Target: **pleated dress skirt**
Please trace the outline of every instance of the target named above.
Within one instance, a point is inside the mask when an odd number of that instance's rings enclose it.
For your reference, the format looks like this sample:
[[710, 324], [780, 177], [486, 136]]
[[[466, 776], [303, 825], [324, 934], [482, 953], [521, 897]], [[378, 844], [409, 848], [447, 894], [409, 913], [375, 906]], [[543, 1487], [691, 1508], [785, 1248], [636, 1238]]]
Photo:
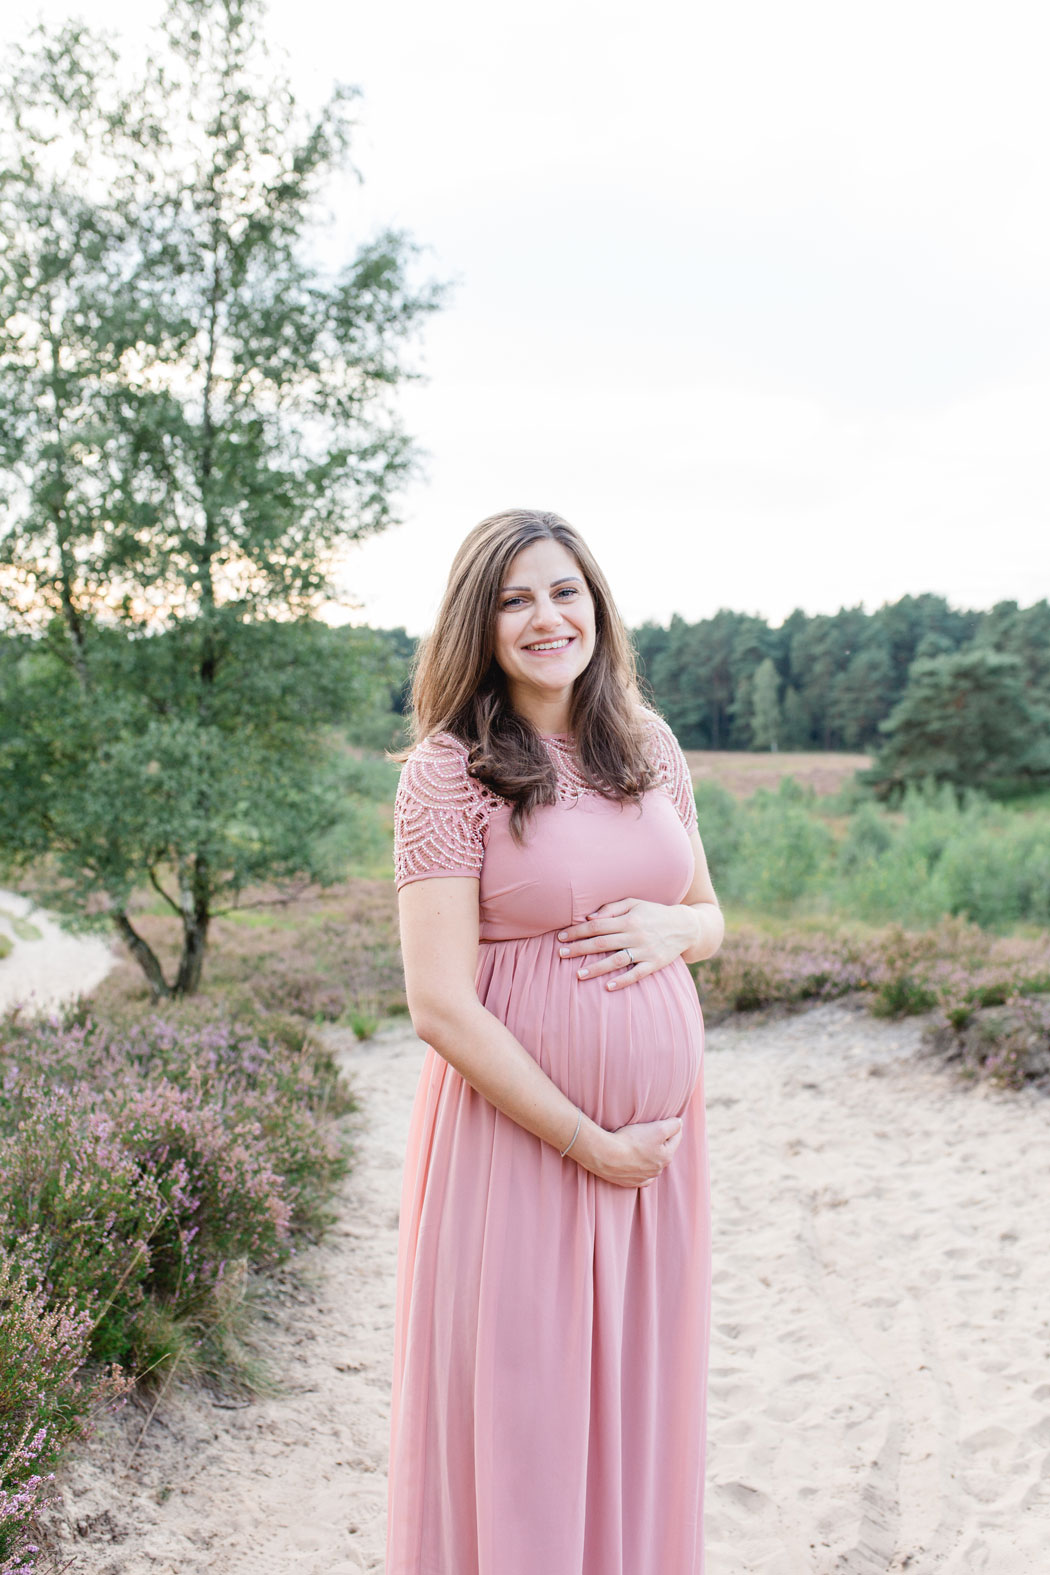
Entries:
[[402, 1197], [395, 1347], [387, 1575], [699, 1575], [703, 1568], [705, 1413], [710, 1294], [708, 1175], [703, 1086], [703, 1026], [694, 983], [680, 959], [618, 992], [606, 990], [604, 978], [577, 979], [580, 958], [560, 959], [555, 931], [481, 944], [477, 973], [479, 999], [509, 1028], [568, 1097], [605, 1128], [681, 1114], [684, 1136], [669, 1165], [650, 1187], [622, 1188], [597, 1178], [501, 1114], [428, 1046], [411, 1120]]

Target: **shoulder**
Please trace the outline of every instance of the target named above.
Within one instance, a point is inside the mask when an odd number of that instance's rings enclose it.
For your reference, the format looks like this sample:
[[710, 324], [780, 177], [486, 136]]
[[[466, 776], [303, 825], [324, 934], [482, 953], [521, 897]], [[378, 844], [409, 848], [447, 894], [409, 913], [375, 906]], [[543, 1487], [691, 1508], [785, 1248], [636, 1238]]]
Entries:
[[399, 799], [409, 796], [420, 797], [429, 802], [462, 795], [471, 784], [467, 769], [467, 747], [452, 734], [439, 732], [425, 737], [415, 745], [403, 763], [398, 790]]
[[469, 748], [460, 738], [448, 732], [436, 732], [419, 741], [407, 756], [403, 764], [398, 790], [398, 798], [417, 797], [429, 803], [457, 803], [474, 805], [489, 812], [504, 802], [498, 795], [471, 775], [469, 771]]
[[659, 784], [670, 796], [686, 829], [691, 831], [696, 824], [696, 809], [691, 776], [685, 756], [671, 727], [658, 713], [643, 704], [638, 712], [644, 731], [649, 761], [657, 776]]
[[478, 874], [483, 860], [486, 828], [493, 805], [499, 802], [492, 793], [468, 774], [468, 747], [451, 734], [438, 733], [421, 740], [405, 758], [396, 795], [394, 824], [395, 868], [398, 888], [410, 880], [438, 874]]
[[666, 737], [674, 738], [673, 733], [669, 725], [659, 713], [645, 704], [639, 704], [636, 713], [644, 725], [651, 733]]
[[637, 714], [641, 722], [653, 765], [658, 768], [683, 755], [675, 735], [669, 725], [659, 713], [644, 705], [639, 705]]

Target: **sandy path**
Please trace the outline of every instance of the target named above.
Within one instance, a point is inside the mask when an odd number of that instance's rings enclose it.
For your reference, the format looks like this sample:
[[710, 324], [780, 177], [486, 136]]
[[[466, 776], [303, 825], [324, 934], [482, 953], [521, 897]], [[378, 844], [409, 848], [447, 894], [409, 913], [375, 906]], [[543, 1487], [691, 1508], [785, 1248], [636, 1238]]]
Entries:
[[[70, 934], [20, 894], [0, 889], [0, 929], [14, 942], [10, 953], [0, 960], [0, 1013], [20, 1004], [32, 1011], [46, 1011], [81, 995], [87, 995], [100, 983], [116, 960], [108, 942], [96, 936], [79, 936]], [[18, 932], [27, 922], [38, 934], [32, 938], [22, 938]]]
[[391, 1337], [400, 1181], [408, 1117], [422, 1050], [417, 1040], [402, 1028], [359, 1046], [347, 1030], [331, 1034], [354, 1084], [362, 1110], [352, 1118], [356, 1163], [341, 1192], [339, 1220], [322, 1247], [307, 1252], [265, 1301], [260, 1346], [281, 1393], [242, 1409], [215, 1408], [198, 1398], [163, 1404], [143, 1434], [144, 1413], [132, 1408], [100, 1434], [69, 1472], [65, 1493], [63, 1552], [79, 1575], [290, 1575], [342, 1575], [345, 1571], [382, 1570]]
[[[708, 1083], [716, 1222], [707, 1575], [975, 1575], [1047, 1575], [1050, 1564], [1050, 1184], [1046, 1162], [1049, 1104], [1034, 1097], [959, 1090], [937, 1069], [907, 1059], [917, 1040], [916, 1025], [886, 1025], [835, 1006], [763, 1026], [724, 1027], [709, 1036]], [[400, 1161], [421, 1048], [402, 1030], [343, 1052], [362, 1101], [357, 1165], [346, 1185], [339, 1228], [306, 1258], [266, 1327], [283, 1394], [234, 1412], [191, 1401], [164, 1407], [127, 1465], [142, 1420], [130, 1414], [100, 1437], [70, 1475], [65, 1550], [80, 1575], [286, 1575], [381, 1571], [390, 1333]]]

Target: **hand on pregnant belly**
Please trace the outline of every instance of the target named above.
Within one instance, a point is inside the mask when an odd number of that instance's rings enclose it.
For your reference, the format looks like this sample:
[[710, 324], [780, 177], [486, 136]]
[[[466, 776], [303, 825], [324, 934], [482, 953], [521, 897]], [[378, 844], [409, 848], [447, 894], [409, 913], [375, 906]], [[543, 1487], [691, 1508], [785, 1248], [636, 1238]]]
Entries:
[[615, 972], [617, 976], [607, 981], [606, 987], [611, 990], [625, 987], [671, 963], [695, 940], [695, 923], [692, 913], [681, 905], [670, 906], [640, 899], [628, 898], [602, 905], [584, 921], [558, 932], [559, 953], [562, 958], [580, 957], [584, 959], [578, 972], [581, 979]]
[[668, 1165], [681, 1141], [683, 1126], [682, 1118], [674, 1117], [656, 1121], [635, 1123], [622, 1127], [616, 1131], [603, 1133], [592, 1151], [578, 1161], [587, 1169], [602, 1179], [622, 1187], [637, 1188], [651, 1185]]

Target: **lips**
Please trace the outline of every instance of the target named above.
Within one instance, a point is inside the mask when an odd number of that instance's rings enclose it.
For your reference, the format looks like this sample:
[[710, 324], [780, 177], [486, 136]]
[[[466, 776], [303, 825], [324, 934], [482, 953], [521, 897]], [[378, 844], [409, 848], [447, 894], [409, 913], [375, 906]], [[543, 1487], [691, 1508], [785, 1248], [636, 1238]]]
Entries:
[[522, 648], [531, 654], [546, 655], [556, 654], [566, 649], [572, 644], [575, 637], [560, 637], [553, 641], [536, 642]]

